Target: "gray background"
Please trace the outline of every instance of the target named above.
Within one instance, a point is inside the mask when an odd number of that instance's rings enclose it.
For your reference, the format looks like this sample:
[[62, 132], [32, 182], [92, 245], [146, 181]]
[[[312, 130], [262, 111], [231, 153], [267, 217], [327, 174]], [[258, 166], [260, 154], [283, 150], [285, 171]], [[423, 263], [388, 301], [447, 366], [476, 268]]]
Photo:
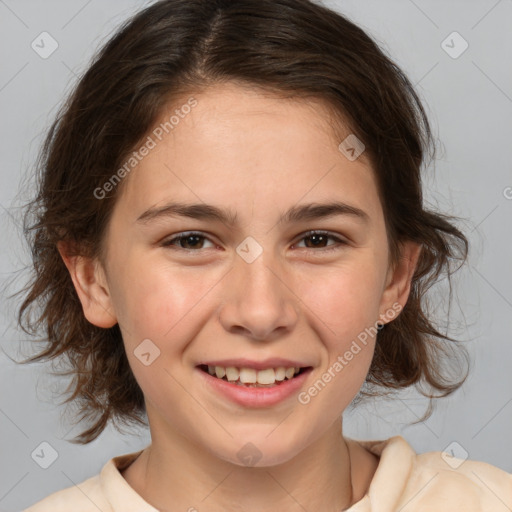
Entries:
[[[324, 2], [343, 13], [369, 31], [411, 78], [426, 105], [440, 148], [438, 162], [424, 174], [428, 202], [446, 212], [468, 219], [461, 226], [471, 240], [470, 262], [458, 276], [451, 317], [452, 335], [466, 340], [473, 360], [471, 377], [455, 395], [439, 402], [432, 417], [424, 423], [412, 425], [427, 405], [409, 390], [394, 400], [367, 404], [345, 416], [345, 435], [361, 439], [377, 439], [399, 434], [405, 437], [418, 452], [453, 448], [455, 454], [486, 461], [512, 473], [512, 452], [509, 441], [512, 430], [512, 373], [509, 368], [512, 357], [512, 243], [512, 148], [512, 0], [449, 1], [443, 0], [343, 0]], [[122, 20], [149, 2], [122, 0], [74, 0], [70, 1], [0, 0], [0, 107], [2, 112], [0, 130], [0, 234], [1, 238], [0, 277], [4, 285], [30, 261], [19, 232], [19, 204], [31, 194], [24, 178], [29, 175], [42, 137], [65, 94], [72, 88], [93, 52]], [[88, 446], [73, 445], [67, 440], [80, 430], [67, 419], [56, 393], [65, 383], [48, 375], [49, 365], [16, 365], [10, 358], [19, 359], [30, 352], [30, 344], [15, 325], [15, 304], [6, 300], [6, 291], [1, 296], [0, 423], [0, 511], [17, 511], [53, 492], [97, 474], [108, 458], [140, 449], [150, 441], [147, 432], [137, 430], [123, 436], [111, 428]], [[50, 33], [60, 46], [51, 56], [44, 60], [30, 46], [42, 31]], [[455, 59], [449, 56], [441, 43], [455, 30], [470, 44], [467, 50]], [[59, 456], [47, 470], [40, 467], [30, 455], [44, 441], [49, 443]], [[452, 52], [460, 50], [461, 41], [447, 39]], [[446, 311], [445, 304], [439, 301], [441, 312]]]

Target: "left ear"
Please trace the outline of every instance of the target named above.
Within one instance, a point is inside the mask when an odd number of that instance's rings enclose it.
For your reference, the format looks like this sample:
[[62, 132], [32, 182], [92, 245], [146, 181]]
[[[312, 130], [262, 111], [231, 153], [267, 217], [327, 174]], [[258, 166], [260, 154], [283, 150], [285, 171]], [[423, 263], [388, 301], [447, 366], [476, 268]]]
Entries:
[[400, 256], [397, 263], [389, 268], [381, 301], [380, 310], [380, 323], [386, 323], [386, 312], [392, 309], [396, 312], [397, 304], [400, 304], [400, 311], [406, 304], [410, 293], [412, 278], [418, 262], [421, 251], [422, 245], [412, 241], [405, 241], [400, 244]]

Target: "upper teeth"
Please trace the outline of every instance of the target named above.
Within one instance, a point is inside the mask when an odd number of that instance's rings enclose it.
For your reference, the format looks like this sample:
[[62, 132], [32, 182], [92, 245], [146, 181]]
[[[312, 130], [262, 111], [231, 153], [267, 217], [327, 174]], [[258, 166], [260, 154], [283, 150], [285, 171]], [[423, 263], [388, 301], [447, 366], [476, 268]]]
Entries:
[[208, 365], [208, 371], [210, 375], [216, 375], [216, 377], [221, 378], [226, 377], [228, 381], [235, 382], [239, 379], [244, 384], [256, 383], [261, 384], [273, 384], [277, 381], [283, 381], [285, 378], [290, 379], [300, 371], [300, 367], [288, 367], [290, 368], [281, 367], [264, 369], [259, 371], [251, 368], [244, 368], [213, 366]]

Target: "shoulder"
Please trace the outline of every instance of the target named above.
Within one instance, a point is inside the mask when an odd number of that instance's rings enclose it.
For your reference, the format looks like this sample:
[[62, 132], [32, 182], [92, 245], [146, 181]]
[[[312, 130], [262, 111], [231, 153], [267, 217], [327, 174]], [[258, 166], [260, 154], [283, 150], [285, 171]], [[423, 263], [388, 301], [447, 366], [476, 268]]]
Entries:
[[111, 508], [104, 498], [101, 489], [100, 476], [96, 475], [79, 484], [63, 489], [52, 494], [24, 510], [24, 512], [69, 512], [72, 507], [73, 512], [96, 512], [100, 510], [103, 512], [111, 512]]
[[56, 492], [50, 495], [26, 509], [22, 512], [73, 512], [119, 512], [129, 509], [136, 509], [140, 512], [158, 512], [141, 498], [129, 485], [122, 475], [122, 471], [132, 463], [142, 451], [122, 455], [112, 458], [104, 465], [99, 474], [80, 483]]
[[415, 501], [418, 508], [413, 510], [426, 510], [433, 507], [437, 510], [452, 510], [455, 506], [467, 512], [508, 511], [512, 510], [512, 474], [490, 464], [483, 462], [456, 458], [444, 452], [429, 452], [424, 454], [417, 455], [412, 473], [407, 486], [409, 493], [410, 499], [414, 499], [413, 492], [416, 497]]
[[512, 474], [487, 463], [457, 458], [445, 452], [439, 451], [417, 454], [402, 436], [396, 436], [384, 441], [359, 441], [362, 446], [379, 457], [380, 461], [369, 489], [368, 498], [372, 503], [386, 503], [390, 510], [398, 509], [404, 512], [443, 511], [463, 510], [467, 512], [506, 512], [512, 510]]

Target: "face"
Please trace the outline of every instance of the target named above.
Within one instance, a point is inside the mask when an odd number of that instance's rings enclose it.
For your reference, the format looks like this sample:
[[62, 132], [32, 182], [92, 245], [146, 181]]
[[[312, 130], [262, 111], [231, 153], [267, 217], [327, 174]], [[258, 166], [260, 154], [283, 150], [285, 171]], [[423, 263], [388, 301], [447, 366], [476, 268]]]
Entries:
[[[352, 161], [338, 148], [340, 142], [327, 121], [328, 113], [321, 103], [281, 99], [226, 83], [195, 95], [196, 106], [181, 109], [179, 121], [160, 138], [150, 133], [155, 144], [126, 178], [105, 237], [106, 256], [102, 266], [94, 265], [95, 284], [80, 294], [87, 318], [98, 326], [120, 324], [129, 363], [145, 397], [153, 437], [181, 438], [223, 460], [242, 465], [244, 450], [257, 450], [260, 465], [283, 463], [328, 432], [363, 384], [373, 356], [375, 323], [392, 319], [406, 299], [411, 269], [391, 271], [383, 213], [373, 172], [364, 154]], [[280, 367], [301, 369], [297, 376], [267, 387], [240, 386], [208, 374], [208, 366], [243, 368], [244, 379], [282, 378]], [[172, 103], [162, 115], [155, 129], [183, 105]]]

